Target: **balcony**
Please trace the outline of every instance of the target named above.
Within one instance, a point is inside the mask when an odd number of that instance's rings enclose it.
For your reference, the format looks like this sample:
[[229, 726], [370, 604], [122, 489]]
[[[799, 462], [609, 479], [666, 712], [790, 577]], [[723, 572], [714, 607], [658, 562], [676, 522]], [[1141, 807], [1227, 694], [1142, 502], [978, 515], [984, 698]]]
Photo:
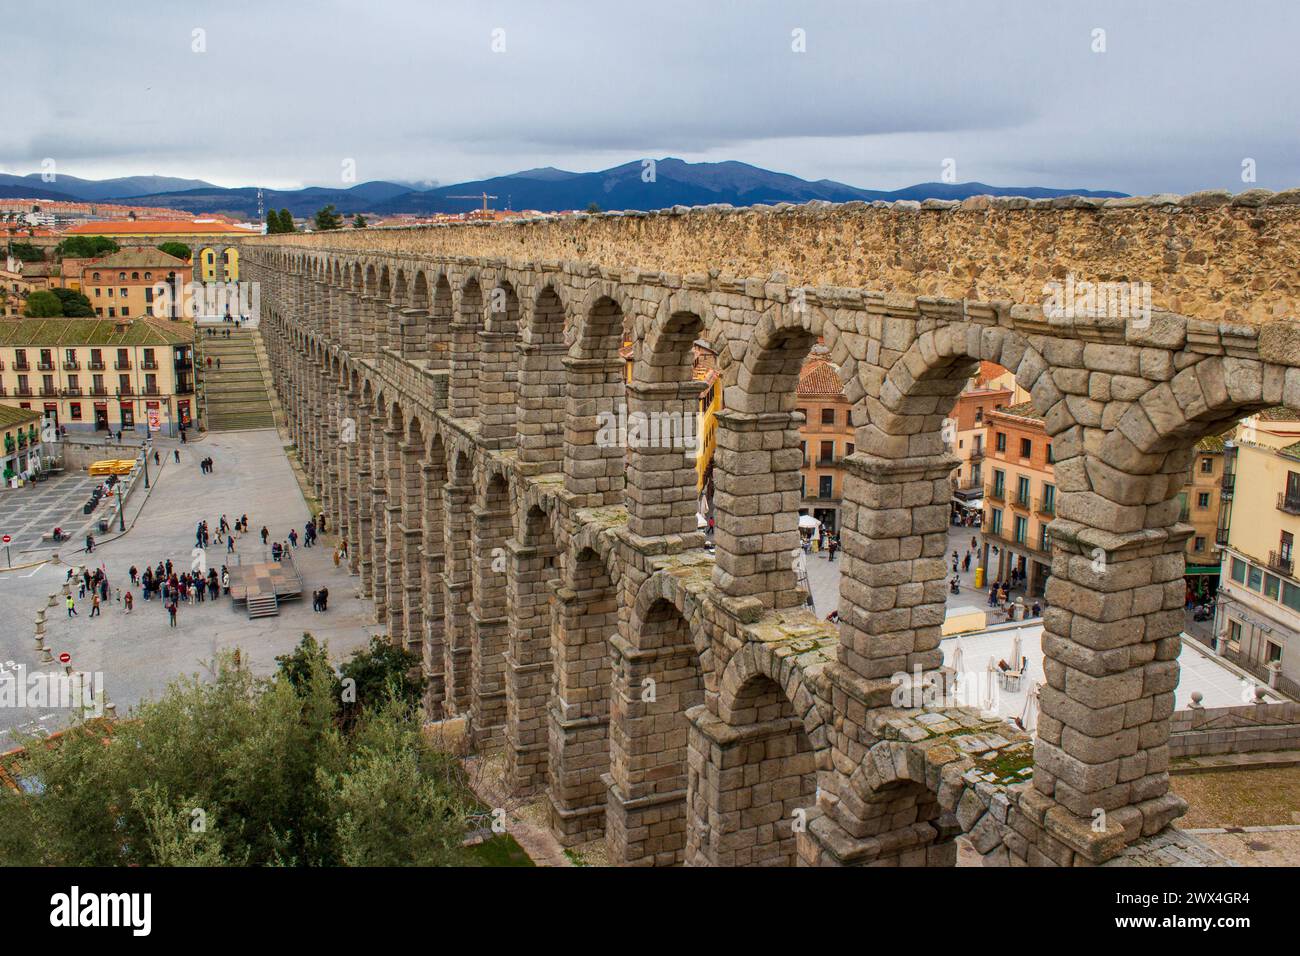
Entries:
[[1036, 499], [1033, 510], [1038, 514], [1044, 516], [1051, 517], [1055, 517], [1055, 501], [1053, 497], [1052, 499]]
[[23, 372], [30, 371], [30, 364], [25, 360], [16, 360], [13, 365], [13, 369], [16, 371]]
[[88, 369], [92, 371], [105, 371], [105, 364], [102, 359], [98, 360], [93, 359], [87, 362]]
[[16, 386], [14, 393], [14, 397], [32, 397], [33, 394], [30, 386]]
[[63, 371], [78, 371], [80, 368], [80, 362], [76, 360], [70, 360], [72, 361], [65, 360], [62, 364]]
[[839, 466], [841, 459], [835, 456], [831, 456], [829, 457], [819, 457], [816, 461], [816, 467], [821, 468], [831, 468]]
[[42, 361], [38, 363], [38, 371], [53, 371], [55, 367], [53, 362]]
[[100, 385], [98, 386], [92, 386], [89, 393], [93, 396], [100, 396], [105, 397], [109, 394], [105, 386]]
[[42, 386], [40, 389], [40, 395], [43, 397], [59, 397], [60, 390], [57, 387], [49, 386]]
[[83, 391], [81, 387], [68, 386], [62, 390], [62, 395], [66, 397], [77, 397], [81, 396]]
[[1270, 551], [1268, 559], [1268, 567], [1273, 570], [1278, 571], [1288, 576], [1293, 576], [1294, 560], [1288, 555], [1284, 556], [1281, 552], [1274, 551]]
[[147, 370], [158, 370], [158, 364], [156, 359], [145, 359], [141, 361], [141, 368]]
[[146, 385], [141, 389], [141, 394], [147, 396], [157, 396], [161, 395], [160, 388], [156, 385]]
[[119, 359], [114, 362], [114, 368], [119, 371], [130, 370], [131, 366], [130, 358], [123, 360]]
[[971, 450], [969, 457], [969, 461], [972, 463], [976, 463], [980, 462], [985, 458], [986, 454], [983, 447], [978, 447]]
[[1021, 509], [1028, 510], [1031, 505], [1031, 498], [1027, 495], [1016, 494], [1011, 502], [1013, 506]]
[[133, 396], [135, 393], [134, 389], [130, 386], [123, 387], [116, 388], [116, 395], [119, 397], [128, 396]]
[[1279, 492], [1277, 500], [1277, 509], [1291, 515], [1300, 515], [1300, 492]]
[[1215, 544], [1218, 546], [1227, 546], [1229, 543], [1230, 529], [1226, 528], [1217, 528], [1215, 534]]
[[1005, 500], [1005, 486], [993, 485], [989, 485], [986, 489], [986, 498], [1000, 502]]

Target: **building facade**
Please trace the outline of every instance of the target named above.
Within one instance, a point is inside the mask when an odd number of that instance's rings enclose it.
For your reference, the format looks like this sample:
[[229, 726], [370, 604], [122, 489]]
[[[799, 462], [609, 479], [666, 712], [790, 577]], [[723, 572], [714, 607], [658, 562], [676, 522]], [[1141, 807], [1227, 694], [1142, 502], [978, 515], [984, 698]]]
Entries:
[[216, 219], [203, 218], [182, 221], [148, 220], [129, 220], [93, 222], [68, 228], [64, 236], [102, 236], [115, 240], [124, 250], [130, 247], [155, 247], [164, 242], [181, 242], [191, 247], [190, 274], [187, 278], [202, 282], [232, 282], [240, 279], [236, 242], [261, 233]]
[[186, 427], [195, 419], [194, 328], [191, 322], [151, 319], [0, 319], [0, 403], [19, 409], [33, 409], [71, 431], [118, 431], [174, 435], [180, 427]]
[[1052, 548], [1048, 528], [1056, 513], [1056, 484], [1052, 443], [1046, 432], [1043, 419], [1028, 402], [988, 412], [988, 440], [985, 495], [986, 512], [982, 528], [981, 564], [986, 570], [986, 580], [1006, 582], [1013, 570], [1024, 576], [1026, 595], [1033, 596], [1043, 595], [1050, 569]]
[[832, 531], [840, 529], [844, 474], [844, 459], [855, 452], [855, 431], [851, 420], [852, 404], [845, 398], [842, 382], [824, 347], [817, 346], [805, 361], [800, 374], [797, 396], [798, 406], [805, 419], [800, 428], [800, 444], [803, 456], [800, 515], [810, 515]]
[[34, 410], [0, 405], [0, 445], [3, 449], [2, 469], [4, 487], [9, 487], [15, 479], [24, 477], [40, 466], [44, 453], [42, 415]]
[[128, 248], [115, 253], [93, 259], [65, 259], [62, 264], [61, 281], [65, 287], [82, 293], [89, 301], [97, 317], [111, 319], [147, 317], [172, 318], [186, 316], [190, 263], [154, 248]]
[[1300, 535], [1300, 441], [1280, 448], [1240, 440], [1230, 445], [1225, 456], [1226, 482], [1231, 482], [1230, 513], [1222, 552], [1223, 562], [1215, 624], [1216, 650], [1290, 695], [1300, 694], [1300, 579], [1297, 575], [1295, 544]]

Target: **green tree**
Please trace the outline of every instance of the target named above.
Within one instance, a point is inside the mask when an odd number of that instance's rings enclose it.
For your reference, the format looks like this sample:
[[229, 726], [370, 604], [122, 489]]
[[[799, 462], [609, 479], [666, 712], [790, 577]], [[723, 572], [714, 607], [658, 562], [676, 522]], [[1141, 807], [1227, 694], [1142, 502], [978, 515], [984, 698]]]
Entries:
[[158, 245], [158, 249], [169, 255], [182, 260], [189, 260], [192, 254], [190, 247], [183, 243], [176, 241], [169, 241]]
[[101, 236], [74, 236], [65, 239], [57, 246], [56, 250], [60, 258], [93, 258], [117, 252], [121, 249], [117, 242], [107, 237]]
[[94, 317], [95, 313], [89, 299], [84, 294], [71, 289], [55, 288], [50, 291], [59, 299], [61, 307], [61, 315], [65, 317]]
[[353, 219], [352, 224], [352, 228], [357, 229], [363, 229], [367, 227], [368, 223], [367, 218], [358, 212]]
[[9, 246], [8, 254], [23, 262], [38, 262], [44, 260], [44, 253], [42, 249], [29, 242], [12, 242]]
[[280, 229], [280, 233], [292, 233], [296, 232], [296, 228], [293, 217], [287, 208], [282, 208], [279, 213]]
[[316, 213], [314, 219], [314, 224], [317, 231], [339, 230], [342, 226], [342, 216], [336, 212], [335, 204], [328, 204]]
[[600, 206], [593, 201], [588, 204], [585, 211], [590, 214], [600, 213], [602, 211]]
[[28, 295], [23, 314], [28, 317], [58, 317], [63, 315], [61, 302], [58, 296], [48, 290], [37, 290]]
[[0, 787], [0, 864], [43, 866], [219, 865], [454, 865], [466, 860], [461, 845], [469, 813], [475, 808], [457, 760], [431, 749], [422, 734], [420, 714], [394, 698], [365, 711], [350, 734], [337, 725], [336, 678], [321, 652], [307, 652], [294, 676], [255, 677], [227, 654], [217, 660], [211, 678], [180, 678], [157, 700], [144, 703], [128, 719], [109, 724], [95, 719], [73, 726], [52, 746], [44, 738], [23, 738], [26, 750], [6, 767], [26, 784], [19, 793]]

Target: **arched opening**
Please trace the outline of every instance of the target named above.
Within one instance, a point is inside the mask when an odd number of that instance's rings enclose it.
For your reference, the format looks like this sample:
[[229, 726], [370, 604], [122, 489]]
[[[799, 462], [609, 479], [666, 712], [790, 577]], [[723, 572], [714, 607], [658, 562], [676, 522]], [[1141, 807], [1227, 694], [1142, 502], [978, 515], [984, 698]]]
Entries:
[[431, 308], [431, 315], [426, 334], [426, 354], [429, 369], [446, 369], [450, 368], [451, 346], [451, 329], [453, 318], [453, 299], [451, 287], [445, 275], [440, 273], [435, 283]]
[[403, 412], [397, 403], [393, 401], [383, 434], [382, 449], [383, 473], [386, 486], [382, 527], [384, 531], [386, 563], [384, 613], [389, 642], [406, 647], [407, 635], [405, 627], [405, 571], [404, 564], [406, 537], [402, 524], [405, 497], [403, 483], [403, 461], [406, 433]]
[[399, 445], [400, 466], [399, 481], [401, 508], [400, 541], [402, 578], [404, 647], [423, 658], [424, 624], [424, 571], [422, 555], [425, 494], [423, 481], [425, 441], [420, 420], [413, 416], [409, 421], [403, 441]]
[[479, 380], [482, 425], [480, 433], [484, 441], [494, 448], [512, 444], [516, 435], [516, 356], [518, 341], [519, 300], [511, 283], [504, 281], [490, 292], [486, 326], [481, 338], [483, 342]]
[[592, 548], [582, 548], [568, 573], [567, 586], [557, 593], [556, 624], [551, 652], [555, 670], [555, 694], [549, 711], [550, 731], [549, 787], [552, 831], [561, 843], [570, 847], [604, 835], [606, 794], [602, 776], [610, 771], [609, 734], [611, 682], [609, 645], [618, 632], [618, 601], [604, 559]]
[[817, 758], [805, 728], [782, 688], [764, 673], [752, 676], [734, 695], [725, 721], [700, 706], [691, 713], [691, 756], [688, 789], [689, 825], [685, 860], [692, 865], [729, 866], [794, 866], [797, 862], [797, 833], [805, 829], [817, 792]]
[[508, 584], [507, 735], [507, 775], [513, 793], [528, 794], [545, 787], [548, 776], [547, 704], [555, 690], [552, 657], [552, 597], [559, 585], [558, 555], [549, 517], [536, 505], [525, 516], [520, 540], [508, 542]]
[[539, 292], [534, 303], [529, 323], [519, 344], [517, 439], [519, 465], [528, 475], [560, 471], [563, 461], [566, 382], [564, 360], [567, 349], [565, 341], [565, 308], [556, 290], [548, 284]]
[[506, 546], [512, 527], [510, 488], [505, 476], [498, 471], [490, 476], [473, 516], [473, 596], [470, 608], [471, 625], [473, 629], [471, 676], [473, 686], [470, 716], [470, 728], [474, 745], [480, 749], [487, 749], [503, 743], [506, 718], [505, 658], [508, 636], [507, 597], [507, 572], [509, 561]]
[[625, 362], [620, 356], [625, 320], [623, 310], [613, 298], [601, 295], [591, 306], [581, 325], [578, 338], [563, 362], [566, 369], [566, 411], [564, 445], [565, 488], [581, 506], [590, 507], [623, 503], [625, 483], [626, 431], [619, 425], [627, 420], [627, 390]]
[[611, 859], [617, 862], [659, 866], [681, 865], [686, 849], [689, 710], [704, 702], [704, 684], [698, 656], [687, 622], [672, 603], [660, 597], [639, 617], [634, 613], [630, 630], [635, 646], [614, 648], [614, 689], [610, 731], [611, 779], [608, 826]]
[[429, 293], [427, 279], [423, 270], [416, 272], [411, 280], [408, 306], [400, 311], [401, 336], [401, 351], [404, 358], [418, 360], [424, 358], [427, 353], [427, 327], [429, 320]]
[[444, 637], [446, 644], [446, 674], [447, 690], [443, 706], [447, 715], [468, 713], [472, 696], [471, 680], [473, 633], [470, 621], [470, 607], [474, 599], [474, 577], [470, 571], [470, 548], [473, 535], [474, 483], [474, 464], [465, 452], [456, 450], [451, 471], [451, 478], [443, 492], [443, 513], [446, 517], [446, 532], [442, 545], [446, 556], [446, 570], [443, 575], [443, 604], [446, 614]]
[[453, 343], [449, 389], [449, 414], [456, 418], [472, 418], [478, 414], [479, 406], [478, 378], [480, 369], [478, 337], [482, 330], [484, 305], [481, 288], [476, 278], [469, 278], [462, 287], [456, 320], [452, 326], [452, 339]]
[[447, 483], [446, 452], [441, 437], [435, 433], [431, 439], [421, 468], [424, 515], [422, 525], [423, 592], [426, 601], [423, 614], [425, 628], [423, 662], [426, 685], [425, 708], [430, 718], [441, 715], [447, 698], [446, 687], [447, 655], [445, 589], [444, 576], [446, 565], [444, 497]]

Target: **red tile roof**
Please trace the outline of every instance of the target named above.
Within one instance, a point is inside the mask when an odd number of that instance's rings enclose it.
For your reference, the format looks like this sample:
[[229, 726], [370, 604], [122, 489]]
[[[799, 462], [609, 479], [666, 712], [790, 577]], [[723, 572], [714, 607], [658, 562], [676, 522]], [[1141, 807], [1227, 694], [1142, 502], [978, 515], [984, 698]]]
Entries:
[[161, 220], [122, 220], [84, 223], [64, 230], [64, 235], [150, 235], [169, 234], [182, 235], [231, 234], [241, 236], [261, 235], [258, 231], [243, 228], [214, 220], [191, 220], [183, 221]]
[[798, 392], [799, 397], [818, 398], [837, 398], [842, 396], [843, 385], [835, 368], [830, 362], [817, 356], [811, 356], [805, 361], [800, 377]]

